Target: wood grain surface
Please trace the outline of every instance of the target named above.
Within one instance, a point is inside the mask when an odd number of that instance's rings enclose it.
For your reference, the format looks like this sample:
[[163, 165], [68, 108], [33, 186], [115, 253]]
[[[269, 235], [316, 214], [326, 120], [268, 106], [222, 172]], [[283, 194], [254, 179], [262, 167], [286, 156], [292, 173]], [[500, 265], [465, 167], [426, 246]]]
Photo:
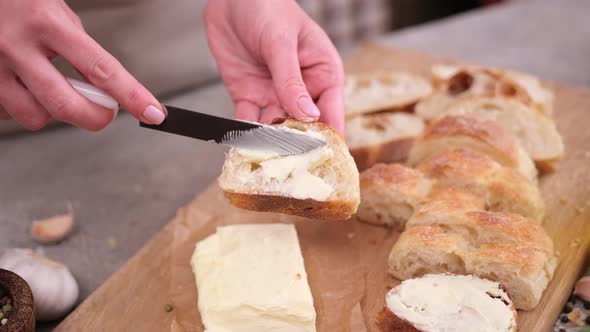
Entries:
[[[549, 83], [556, 93], [555, 117], [559, 131], [563, 135], [566, 147], [566, 154], [556, 173], [543, 177], [540, 182], [547, 209], [547, 216], [544, 226], [554, 241], [560, 262], [552, 281], [546, 290], [540, 304], [532, 311], [518, 313], [519, 331], [549, 332], [568, 296], [588, 257], [590, 245], [590, 131], [590, 91], [581, 90]], [[183, 222], [187, 209], [200, 210], [216, 210], [219, 217], [229, 208], [215, 183], [208, 190], [179, 212], [178, 216], [60, 324], [55, 331], [181, 331], [201, 329], [195, 317], [195, 327], [188, 329], [178, 325], [175, 315], [181, 308], [176, 308], [171, 312], [166, 312], [163, 308], [165, 304], [170, 302], [171, 290], [176, 286], [171, 284], [171, 245], [174, 238], [175, 223]], [[373, 45], [367, 45], [356, 50], [346, 62], [346, 72], [363, 72], [387, 69], [403, 70], [428, 76], [430, 67], [433, 63], [447, 60], [405, 50], [389, 49]], [[366, 291], [361, 305], [364, 321], [369, 331], [376, 331], [372, 317], [381, 307], [386, 288], [397, 283], [385, 273], [385, 266], [377, 266], [365, 271]], [[397, 234], [383, 229], [377, 243], [371, 243], [374, 255], [384, 264], [392, 242], [397, 238]], [[196, 308], [196, 286], [184, 285], [188, 291], [195, 294], [193, 307]], [[350, 222], [358, 231], [367, 226]], [[240, 216], [233, 211], [231, 223]], [[281, 217], [282, 223], [291, 217]], [[220, 219], [219, 224], [229, 223]], [[356, 330], [355, 325], [347, 330]], [[375, 233], [375, 226], [370, 231]]]

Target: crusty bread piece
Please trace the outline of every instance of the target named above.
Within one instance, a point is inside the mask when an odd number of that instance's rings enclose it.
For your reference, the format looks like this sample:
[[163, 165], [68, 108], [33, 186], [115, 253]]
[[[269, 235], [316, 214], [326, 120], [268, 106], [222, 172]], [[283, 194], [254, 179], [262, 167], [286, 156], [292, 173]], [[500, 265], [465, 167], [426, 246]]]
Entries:
[[426, 127], [422, 136], [415, 141], [408, 158], [408, 164], [413, 166], [436, 153], [457, 148], [466, 148], [484, 153], [502, 165], [513, 168], [535, 184], [537, 180], [537, 171], [533, 162], [509, 131], [494, 121], [480, 120], [465, 116], [447, 116], [432, 123]]
[[513, 169], [504, 167], [482, 154], [467, 149], [455, 149], [436, 154], [419, 164], [417, 168], [413, 169], [397, 164], [378, 164], [362, 172], [360, 176], [361, 200], [356, 216], [362, 221], [374, 224], [390, 226], [397, 230], [403, 230], [406, 222], [421, 205], [443, 204], [449, 208], [464, 210], [485, 210], [518, 213], [537, 223], [541, 223], [544, 215], [544, 205], [537, 187]]
[[374, 224], [391, 226], [393, 228], [399, 230], [403, 230], [406, 222], [411, 216], [415, 209], [431, 189], [432, 182], [423, 176], [420, 172], [399, 164], [378, 164], [361, 173], [360, 180], [361, 195], [362, 199], [356, 216], [362, 221]]
[[345, 83], [345, 108], [347, 117], [365, 113], [370, 113], [389, 110], [399, 110], [411, 108], [419, 100], [427, 96], [432, 92], [432, 88], [429, 82], [425, 79], [419, 76], [407, 73], [391, 71], [381, 71], [377, 72], [354, 75], [351, 74], [347, 75]]
[[548, 89], [542, 86], [538, 79], [528, 74], [494, 68], [466, 65], [455, 66], [451, 65], [434, 65], [432, 69], [432, 81], [437, 91], [416, 107], [417, 112], [426, 117], [435, 117], [447, 99], [468, 96], [500, 96], [513, 98], [537, 109], [549, 117], [553, 111], [553, 93]]
[[346, 119], [346, 130], [345, 139], [359, 171], [361, 171], [379, 162], [401, 162], [405, 161], [415, 138], [421, 134], [424, 128], [424, 123], [422, 119], [412, 114], [403, 112], [382, 112], [380, 113], [361, 115]]
[[483, 120], [491, 120], [497, 122], [512, 133], [523, 148], [542, 170], [552, 170], [557, 160], [561, 158], [564, 152], [564, 148], [562, 140], [553, 121], [535, 109], [517, 100], [503, 97], [466, 97], [458, 99], [438, 115], [437, 119], [447, 116], [468, 116]]
[[389, 291], [386, 296], [386, 304], [378, 316], [377, 323], [382, 332], [414, 331], [427, 332], [450, 331], [509, 332], [517, 332], [516, 311], [511, 299], [499, 283], [469, 275], [435, 274], [429, 274], [419, 278], [406, 280]]
[[[392, 275], [402, 280], [416, 277], [429, 273], [438, 273], [449, 272], [457, 274], [471, 274], [498, 282], [504, 286], [513, 300], [517, 309], [531, 310], [539, 301], [544, 290], [551, 279], [556, 266], [556, 262], [551, 241], [540, 225], [528, 222], [518, 215], [493, 212], [475, 211], [467, 212], [461, 211], [456, 213], [460, 220], [456, 222], [451, 215], [438, 218], [436, 216], [420, 215], [422, 222], [412, 221], [398, 239], [389, 256], [389, 270]], [[437, 221], [445, 222], [437, 225]]]
[[455, 186], [468, 191], [484, 200], [486, 209], [494, 211], [500, 211], [517, 213], [531, 219], [536, 222], [541, 223], [544, 216], [544, 203], [538, 187], [515, 170], [501, 165], [485, 155], [471, 150], [459, 148], [445, 151], [435, 154], [419, 163], [416, 168], [427, 177], [435, 180], [440, 184]]
[[275, 125], [300, 131], [310, 135], [323, 136], [327, 142], [326, 146], [301, 155], [284, 157], [266, 156], [234, 148], [227, 154], [222, 173], [217, 181], [231, 203], [238, 207], [250, 210], [284, 213], [325, 220], [345, 220], [356, 212], [360, 200], [358, 171], [343, 139], [336, 131], [319, 122], [309, 123], [289, 119]]

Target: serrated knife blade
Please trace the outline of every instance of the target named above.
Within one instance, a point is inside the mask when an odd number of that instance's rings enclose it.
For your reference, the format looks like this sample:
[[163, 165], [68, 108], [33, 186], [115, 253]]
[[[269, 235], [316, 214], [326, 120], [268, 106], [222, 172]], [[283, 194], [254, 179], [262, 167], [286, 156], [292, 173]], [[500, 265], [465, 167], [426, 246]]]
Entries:
[[291, 131], [284, 130], [276, 127], [253, 122], [243, 121], [224, 118], [171, 106], [165, 105], [168, 114], [164, 122], [158, 125], [147, 124], [140, 122], [141, 127], [170, 133], [245, 149], [264, 151], [272, 151], [282, 156], [302, 154], [320, 147], [326, 144], [325, 140]]

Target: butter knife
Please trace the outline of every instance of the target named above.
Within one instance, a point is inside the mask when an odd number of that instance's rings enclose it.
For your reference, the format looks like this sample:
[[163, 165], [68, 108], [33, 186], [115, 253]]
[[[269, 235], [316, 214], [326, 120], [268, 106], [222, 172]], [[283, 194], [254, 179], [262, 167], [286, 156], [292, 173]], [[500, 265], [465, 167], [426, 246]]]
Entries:
[[[278, 127], [252, 122], [229, 119], [201, 113], [167, 105], [164, 105], [168, 114], [164, 122], [158, 125], [147, 124], [140, 122], [141, 127], [184, 136], [244, 149], [274, 152], [281, 156], [302, 154], [320, 147], [326, 144], [325, 140], [315, 137], [302, 134], [294, 130], [289, 130]], [[71, 85], [82, 95], [91, 101], [106, 108], [115, 109], [119, 106], [115, 99], [110, 96], [104, 91], [87, 83], [68, 78]]]

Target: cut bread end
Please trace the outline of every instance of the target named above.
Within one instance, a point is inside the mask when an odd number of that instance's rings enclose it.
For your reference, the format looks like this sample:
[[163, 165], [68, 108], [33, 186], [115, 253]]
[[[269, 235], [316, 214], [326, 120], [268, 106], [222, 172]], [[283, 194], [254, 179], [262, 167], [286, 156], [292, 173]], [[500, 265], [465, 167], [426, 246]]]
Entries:
[[305, 134], [325, 138], [327, 145], [301, 155], [280, 157], [275, 154], [267, 154], [232, 148], [227, 155], [218, 183], [231, 203], [235, 206], [249, 210], [284, 213], [317, 219], [330, 220], [345, 220], [355, 213], [360, 202], [359, 179], [358, 171], [343, 139], [336, 131], [319, 122], [309, 123], [288, 119], [274, 125], [300, 131]]
[[516, 332], [516, 311], [509, 296], [499, 283], [470, 275], [430, 274], [419, 278], [406, 280], [389, 291], [386, 296], [386, 305], [377, 317], [377, 324], [382, 332], [405, 331], [435, 332], [440, 331], [461, 331]]
[[396, 110], [412, 108], [421, 99], [427, 96], [432, 92], [432, 88], [429, 82], [425, 79], [419, 76], [407, 73], [387, 71], [376, 72], [360, 75], [347, 75], [345, 85], [346, 117], [362, 114], [384, 111]]
[[420, 118], [412, 114], [400, 112], [384, 112], [382, 113], [370, 114], [362, 115], [347, 119], [346, 124], [346, 133], [345, 137], [351, 153], [359, 170], [361, 171], [377, 163], [384, 162], [401, 162], [405, 161], [415, 138], [421, 134], [424, 128], [424, 123]]

